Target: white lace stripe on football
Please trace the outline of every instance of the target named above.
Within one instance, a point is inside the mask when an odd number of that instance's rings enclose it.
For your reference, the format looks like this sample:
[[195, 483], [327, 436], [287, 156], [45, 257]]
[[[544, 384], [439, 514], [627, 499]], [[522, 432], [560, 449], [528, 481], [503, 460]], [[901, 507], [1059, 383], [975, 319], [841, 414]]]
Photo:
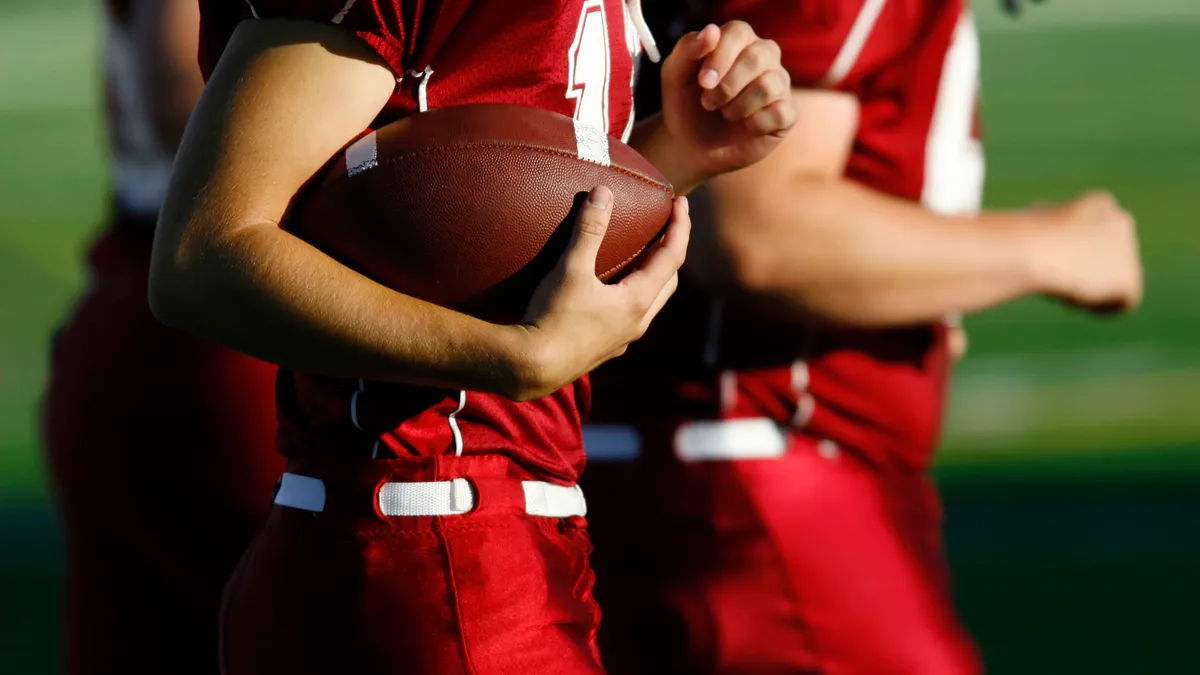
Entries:
[[603, 131], [578, 120], [574, 120], [574, 129], [578, 158], [604, 166], [611, 166], [608, 135]]

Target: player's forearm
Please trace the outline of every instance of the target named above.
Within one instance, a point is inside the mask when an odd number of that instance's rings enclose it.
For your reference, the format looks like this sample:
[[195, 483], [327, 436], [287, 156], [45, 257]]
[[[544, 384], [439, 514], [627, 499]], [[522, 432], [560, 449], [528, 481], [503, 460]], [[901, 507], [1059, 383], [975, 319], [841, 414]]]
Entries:
[[136, 53], [136, 64], [143, 91], [148, 98], [151, 121], [157, 138], [163, 145], [166, 152], [173, 154], [178, 147], [189, 117], [204, 86], [196, 57], [198, 47], [199, 11], [195, 0], [139, 0], [133, 4], [132, 28]]
[[910, 324], [935, 320], [949, 312], [974, 312], [1042, 289], [1034, 263], [1037, 229], [1027, 214], [995, 212], [972, 217], [949, 217], [935, 214], [913, 203], [890, 197], [839, 178], [808, 177], [788, 183], [786, 188], [755, 204], [715, 186], [712, 201], [714, 243], [724, 249], [730, 280], [743, 291], [782, 300], [803, 311], [836, 322], [866, 327]]
[[270, 224], [245, 226], [218, 242], [205, 242], [171, 250], [170, 241], [157, 250], [151, 274], [151, 306], [163, 322], [204, 336], [260, 358], [306, 372], [484, 391], [525, 399], [537, 386], [536, 369], [516, 327], [494, 325], [392, 291], [337, 263], [304, 242]]
[[663, 124], [661, 115], [657, 114], [637, 122], [630, 136], [629, 145], [651, 162], [671, 183], [677, 196], [687, 196], [708, 178], [689, 166], [686, 162], [680, 161], [681, 153], [676, 142], [670, 135]]

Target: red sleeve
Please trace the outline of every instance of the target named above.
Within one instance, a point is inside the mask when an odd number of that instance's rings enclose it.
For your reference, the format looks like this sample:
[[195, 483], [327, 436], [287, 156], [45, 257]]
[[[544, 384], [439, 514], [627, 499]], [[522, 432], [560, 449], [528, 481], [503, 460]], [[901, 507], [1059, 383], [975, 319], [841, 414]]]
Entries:
[[905, 16], [906, 11], [904, 0], [803, 0], [799, 2], [781, 2], [777, 0], [718, 0], [711, 5], [710, 20], [719, 24], [732, 20], [743, 20], [750, 24], [760, 36], [775, 40], [781, 47], [783, 64], [797, 87], [852, 90], [871, 72], [887, 63], [907, 41], [909, 36], [902, 34], [913, 22]]
[[426, 0], [200, 0], [201, 18], [200, 64], [206, 78], [211, 72], [237, 24], [243, 20], [280, 18], [309, 20], [337, 25], [353, 33], [380, 55], [398, 77], [402, 77], [413, 50], [413, 30], [418, 24], [425, 7], [435, 4]]

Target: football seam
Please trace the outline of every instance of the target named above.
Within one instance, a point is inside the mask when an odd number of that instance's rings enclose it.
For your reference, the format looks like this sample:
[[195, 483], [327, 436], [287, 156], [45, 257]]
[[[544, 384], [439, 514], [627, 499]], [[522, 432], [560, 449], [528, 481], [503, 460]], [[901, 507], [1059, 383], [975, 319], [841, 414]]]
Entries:
[[[648, 243], [640, 248], [624, 260], [598, 275], [601, 277], [607, 277], [622, 269], [639, 256], [651, 245]], [[658, 239], [658, 235], [656, 235], [652, 243]]]
[[[402, 154], [390, 156], [385, 159], [377, 159], [377, 166], [372, 169], [424, 155], [441, 153], [462, 149], [498, 149], [527, 150], [582, 161], [577, 155], [550, 147], [509, 143], [498, 144], [490, 143], [463, 143], [411, 151]], [[609, 168], [653, 186], [674, 197], [673, 188], [639, 172], [616, 164], [609, 164]], [[332, 182], [348, 182], [352, 179], [372, 173], [372, 171], [362, 171], [351, 176], [345, 171], [334, 172], [338, 179]]]

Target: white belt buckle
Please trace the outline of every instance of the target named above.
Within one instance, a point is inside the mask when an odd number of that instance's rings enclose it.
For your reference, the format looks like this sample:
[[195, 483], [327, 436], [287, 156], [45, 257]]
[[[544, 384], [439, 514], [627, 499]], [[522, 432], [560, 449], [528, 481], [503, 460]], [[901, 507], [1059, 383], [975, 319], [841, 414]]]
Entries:
[[680, 425], [675, 432], [674, 442], [676, 457], [683, 462], [722, 461], [756, 459], [776, 459], [783, 456], [787, 449], [787, 433], [781, 425], [767, 417], [721, 420], [702, 420], [686, 422]]

